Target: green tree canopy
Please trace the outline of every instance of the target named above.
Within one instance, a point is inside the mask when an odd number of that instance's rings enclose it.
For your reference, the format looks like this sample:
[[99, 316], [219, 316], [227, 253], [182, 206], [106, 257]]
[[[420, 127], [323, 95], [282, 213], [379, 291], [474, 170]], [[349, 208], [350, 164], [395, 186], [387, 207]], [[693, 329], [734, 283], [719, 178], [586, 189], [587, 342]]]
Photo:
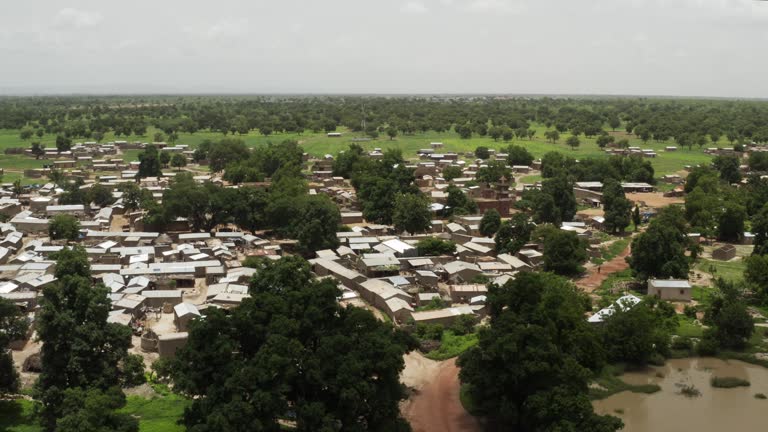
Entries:
[[430, 207], [430, 199], [423, 194], [420, 193], [416, 194], [398, 194], [395, 199], [393, 217], [393, 225], [399, 232], [406, 231], [413, 234], [425, 231], [429, 229], [431, 225], [432, 214]]
[[597, 336], [584, 318], [584, 298], [568, 280], [546, 273], [521, 273], [503, 286], [490, 285], [488, 303], [491, 319], [489, 327], [479, 329], [479, 344], [461, 356], [459, 360], [461, 381], [469, 385], [469, 394], [478, 410], [488, 417], [491, 429], [539, 432], [550, 431], [617, 431], [623, 423], [615, 417], [595, 415], [588, 397], [588, 382], [593, 372], [599, 370], [604, 362], [604, 351]]
[[380, 430], [405, 431], [409, 429], [400, 414], [398, 404], [406, 395], [398, 377], [404, 366], [403, 355], [416, 345], [409, 337], [375, 318], [368, 310], [338, 305], [337, 298], [340, 293], [333, 281], [312, 279], [308, 263], [296, 257], [288, 257], [275, 262], [267, 262], [250, 284], [250, 297], [228, 315], [219, 310], [213, 311], [204, 319], [192, 321], [187, 345], [177, 353], [172, 372], [175, 388], [194, 397], [192, 404], [184, 413], [183, 424], [198, 431], [280, 431], [279, 419], [289, 417], [296, 420], [297, 431], [344, 430]]
[[75, 241], [79, 236], [80, 224], [77, 218], [73, 216], [64, 214], [54, 216], [49, 222], [48, 231], [51, 239], [57, 240], [64, 239], [62, 240]]
[[480, 222], [479, 229], [481, 234], [487, 237], [493, 237], [499, 229], [501, 225], [501, 217], [499, 213], [496, 209], [492, 208], [483, 214], [483, 216]]

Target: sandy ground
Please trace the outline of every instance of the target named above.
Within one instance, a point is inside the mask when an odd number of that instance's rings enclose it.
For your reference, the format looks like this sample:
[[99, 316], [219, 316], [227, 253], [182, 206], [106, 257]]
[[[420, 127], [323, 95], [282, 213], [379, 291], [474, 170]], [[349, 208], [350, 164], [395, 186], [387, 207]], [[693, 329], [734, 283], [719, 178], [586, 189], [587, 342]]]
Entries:
[[459, 382], [458, 375], [459, 369], [455, 363], [455, 358], [443, 362], [437, 363], [435, 375], [425, 383], [421, 389], [416, 391], [409, 401], [404, 404], [402, 408], [404, 415], [409, 421], [414, 432], [472, 432], [481, 430], [479, 420], [465, 411], [460, 402], [459, 395]]
[[634, 193], [626, 194], [626, 198], [634, 202], [642, 202], [647, 206], [653, 208], [660, 208], [675, 204], [684, 204], [684, 197], [664, 197], [662, 192], [653, 192], [651, 193]]
[[627, 248], [611, 260], [600, 265], [587, 269], [587, 275], [575, 281], [576, 285], [584, 290], [585, 292], [590, 293], [597, 289], [604, 280], [612, 273], [618, 272], [627, 269], [629, 266], [625, 260], [625, 258], [630, 254], [630, 248], [628, 245]]
[[24, 388], [32, 386], [36, 380], [38, 375], [37, 373], [32, 373], [22, 372], [22, 367], [27, 358], [32, 355], [39, 352], [42, 344], [36, 341], [37, 336], [36, 331], [21, 351], [12, 351], [12, 355], [15, 367], [16, 367], [20, 375], [21, 383], [21, 387]]
[[413, 351], [404, 356], [405, 367], [400, 376], [401, 382], [408, 387], [417, 391], [423, 388], [426, 384], [430, 383], [438, 372], [440, 368], [441, 363], [433, 360], [428, 359], [417, 351]]

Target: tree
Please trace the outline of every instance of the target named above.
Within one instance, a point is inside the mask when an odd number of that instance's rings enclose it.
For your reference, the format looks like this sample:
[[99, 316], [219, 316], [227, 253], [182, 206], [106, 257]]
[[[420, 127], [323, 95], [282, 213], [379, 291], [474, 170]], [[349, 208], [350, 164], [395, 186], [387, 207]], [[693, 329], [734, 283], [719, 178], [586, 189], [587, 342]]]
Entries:
[[626, 199], [624, 191], [620, 183], [612, 179], [608, 179], [604, 184], [603, 191], [603, 199], [605, 219], [605, 227], [611, 234], [622, 233], [630, 223], [632, 205], [630, 201]]
[[734, 242], [738, 241], [742, 238], [747, 217], [746, 209], [741, 205], [731, 201], [729, 201], [724, 204], [724, 209], [720, 215], [718, 222], [718, 238], [722, 241], [727, 241]]
[[560, 134], [561, 133], [556, 130], [553, 130], [545, 132], [544, 136], [554, 144], [560, 139]]
[[595, 415], [588, 397], [588, 383], [593, 371], [599, 370], [604, 362], [604, 351], [595, 333], [583, 317], [584, 300], [575, 287], [566, 280], [552, 274], [523, 272], [503, 286], [490, 285], [488, 295], [490, 326], [479, 329], [477, 346], [470, 349], [459, 358], [460, 380], [468, 386], [468, 393], [480, 413], [488, 417], [490, 429], [524, 431], [592, 431], [605, 432], [618, 430], [623, 422], [613, 417]]
[[632, 242], [632, 255], [627, 259], [633, 272], [639, 279], [644, 280], [653, 277], [662, 279], [673, 278], [687, 278], [689, 267], [689, 263], [685, 251], [688, 244], [684, 232], [678, 227], [656, 219], [650, 225], [646, 232], [639, 234]]
[[218, 142], [212, 143], [207, 153], [207, 158], [209, 162], [210, 169], [214, 172], [220, 172], [232, 164], [248, 160], [250, 154], [248, 149], [243, 140], [231, 138], [225, 138]]
[[506, 150], [507, 154], [508, 152], [507, 163], [510, 165], [519, 165], [530, 166], [534, 159], [533, 155], [525, 148], [521, 146], [514, 145], [510, 145]]
[[751, 230], [755, 236], [754, 241], [753, 255], [768, 255], [768, 204], [765, 204], [759, 211], [758, 213], [754, 215], [751, 221]]
[[480, 222], [479, 229], [481, 234], [487, 237], [493, 237], [494, 235], [499, 229], [501, 225], [501, 217], [499, 213], [496, 209], [492, 208], [485, 212]]
[[579, 147], [581, 143], [577, 135], [572, 135], [566, 140], [566, 144], [572, 148], [572, 150], [575, 150], [577, 146], [578, 147]]
[[20, 139], [24, 140], [25, 141], [29, 139], [34, 135], [34, 131], [31, 127], [26, 127], [21, 129], [20, 134]]
[[514, 133], [512, 129], [508, 127], [504, 127], [503, 129], [502, 127], [502, 139], [504, 142], [508, 142], [512, 140], [514, 136]]
[[746, 268], [744, 272], [744, 279], [747, 283], [749, 288], [756, 296], [760, 301], [765, 302], [768, 298], [768, 256], [764, 255], [753, 255], [746, 258], [745, 259]]
[[614, 142], [615, 138], [615, 137], [611, 135], [610, 135], [605, 134], [598, 136], [596, 140], [597, 145], [602, 149], [603, 148]]
[[90, 268], [85, 250], [79, 246], [72, 249], [64, 249], [54, 256], [57, 261], [55, 275], [57, 282], [43, 289], [43, 297], [37, 321], [37, 331], [42, 344], [41, 354], [42, 370], [35, 389], [40, 406], [40, 417], [46, 430], [59, 429], [59, 423], [71, 413], [73, 405], [83, 407], [83, 403], [71, 404], [70, 392], [87, 391], [91, 390], [104, 391], [119, 385], [120, 375], [117, 365], [126, 355], [131, 342], [131, 330], [126, 326], [106, 322], [112, 306], [107, 295], [110, 290], [101, 284], [94, 286], [91, 281]]
[[709, 334], [705, 334], [705, 338], [712, 337], [716, 340], [720, 348], [740, 350], [746, 347], [754, 331], [754, 322], [741, 295], [742, 287], [736, 283], [726, 281], [722, 279], [717, 279], [715, 285], [718, 290], [717, 294], [713, 297], [708, 308], [705, 313], [704, 322], [712, 327]]
[[421, 240], [416, 244], [420, 255], [425, 256], [429, 256], [452, 255], [456, 250], [456, 244], [449, 240], [444, 240], [433, 237], [428, 237]]
[[629, 140], [625, 138], [618, 140], [616, 144], [618, 148], [627, 149], [629, 146]]
[[139, 428], [137, 419], [128, 414], [116, 412], [125, 405], [125, 396], [119, 388], [113, 387], [107, 390], [74, 388], [65, 390], [63, 402], [62, 417], [56, 421], [56, 432], [106, 431], [127, 432], [138, 432]]
[[729, 183], [738, 183], [741, 179], [741, 174], [739, 169], [740, 161], [736, 156], [718, 156], [713, 161], [714, 166], [719, 172], [721, 179]]
[[749, 169], [752, 171], [756, 171], [761, 172], [768, 171], [768, 152], [753, 152], [749, 154], [748, 163]]
[[41, 156], [45, 156], [45, 151], [40, 142], [36, 141], [31, 143], [31, 153], [34, 155], [36, 160], [39, 160]]
[[608, 360], [614, 362], [624, 362], [639, 366], [645, 366], [655, 357], [668, 355], [671, 332], [670, 326], [664, 324], [669, 321], [676, 330], [677, 320], [673, 308], [671, 316], [660, 316], [661, 308], [656, 308], [656, 301], [652, 298], [635, 305], [628, 303], [616, 306], [613, 313], [605, 319], [601, 327], [603, 345], [606, 349]]
[[15, 368], [9, 345], [13, 341], [22, 339], [26, 335], [29, 324], [26, 317], [14, 303], [4, 298], [0, 297], [0, 396], [11, 393], [16, 393], [19, 389], [19, 376]]
[[560, 275], [569, 276], [576, 275], [582, 273], [584, 269], [581, 265], [587, 260], [586, 244], [574, 233], [558, 229], [553, 231], [543, 239], [543, 256], [544, 270], [553, 272]]
[[392, 126], [389, 126], [386, 130], [387, 135], [389, 136], [390, 140], [392, 140], [398, 135], [398, 131], [396, 127]]
[[[539, 215], [535, 219], [538, 221], [551, 222], [559, 225], [563, 221], [571, 221], [575, 215], [577, 208], [576, 201], [573, 189], [573, 184], [563, 172], [555, 177], [543, 181], [540, 196], [542, 200], [535, 205], [535, 212]], [[547, 203], [551, 203], [555, 206], [550, 210]]]
[[149, 177], [158, 177], [162, 175], [161, 166], [157, 148], [153, 145], [148, 145], [138, 156], [140, 162], [138, 171], [136, 175], [138, 179]]
[[122, 385], [125, 387], [133, 387], [146, 383], [144, 361], [142, 356], [135, 354], [129, 354], [122, 361], [121, 369]]
[[449, 165], [444, 168], [442, 172], [442, 176], [446, 181], [450, 181], [454, 179], [462, 176], [463, 174], [461, 167], [454, 165]]
[[56, 147], [58, 151], [59, 152], [63, 152], [68, 151], [71, 149], [71, 145], [72, 143], [71, 139], [63, 135], [57, 135], [56, 140]]
[[467, 139], [471, 138], [472, 134], [472, 130], [471, 126], [467, 125], [456, 125], [455, 128], [455, 132], [459, 135], [461, 139]]
[[635, 231], [638, 231], [642, 221], [640, 210], [638, 205], [636, 204], [632, 212], [632, 221], [635, 227]]
[[476, 179], [481, 182], [488, 183], [498, 183], [502, 178], [511, 179], [511, 172], [504, 161], [491, 161], [484, 167], [479, 168], [476, 174]]
[[187, 165], [187, 157], [180, 153], [174, 153], [170, 161], [171, 166], [178, 169], [179, 170]]
[[165, 141], [165, 134], [162, 132], [155, 132], [153, 136], [153, 142], [156, 143], [161, 143]]
[[75, 241], [79, 236], [80, 224], [78, 220], [73, 216], [65, 214], [57, 215], [52, 218], [49, 223], [48, 232], [51, 239], [56, 240], [63, 239], [69, 241]]
[[428, 230], [431, 226], [432, 215], [430, 207], [430, 199], [423, 194], [419, 193], [417, 194], [398, 194], [395, 199], [393, 215], [393, 224], [396, 230], [401, 232], [406, 231], [413, 234]]
[[93, 203], [100, 207], [104, 207], [110, 205], [116, 201], [113, 195], [112, 189], [102, 184], [98, 183], [89, 188], [85, 195], [85, 205]]
[[477, 205], [475, 201], [468, 197], [466, 195], [461, 189], [451, 184], [446, 190], [447, 191], [446, 208], [444, 211], [447, 215], [460, 214], [472, 214], [477, 212]]
[[476, 158], [482, 159], [484, 160], [489, 158], [490, 156], [490, 152], [488, 148], [484, 146], [480, 146], [476, 148], [474, 153]]
[[488, 135], [496, 141], [501, 137], [503, 133], [503, 129], [498, 126], [494, 126], [489, 129]]
[[195, 320], [191, 323], [187, 345], [178, 351], [171, 372], [175, 390], [194, 397], [181, 422], [193, 430], [264, 431], [280, 431], [280, 419], [291, 412], [298, 431], [346, 430], [409, 430], [397, 406], [406, 396], [398, 377], [404, 365], [402, 356], [415, 347], [415, 341], [389, 324], [379, 321], [367, 310], [339, 305], [336, 300], [340, 292], [334, 281], [313, 279], [308, 262], [296, 257], [286, 257], [274, 262], [267, 261], [251, 282], [249, 289], [251, 297], [230, 311], [230, 317], [218, 310], [208, 313], [205, 320]]
[[170, 153], [166, 151], [161, 151], [159, 154], [159, 159], [160, 163], [163, 167], [167, 167], [170, 163], [171, 157]]
[[534, 226], [530, 222], [525, 214], [518, 213], [513, 216], [511, 220], [505, 221], [501, 224], [495, 236], [495, 249], [498, 254], [508, 253], [509, 254], [516, 254], [530, 239]]

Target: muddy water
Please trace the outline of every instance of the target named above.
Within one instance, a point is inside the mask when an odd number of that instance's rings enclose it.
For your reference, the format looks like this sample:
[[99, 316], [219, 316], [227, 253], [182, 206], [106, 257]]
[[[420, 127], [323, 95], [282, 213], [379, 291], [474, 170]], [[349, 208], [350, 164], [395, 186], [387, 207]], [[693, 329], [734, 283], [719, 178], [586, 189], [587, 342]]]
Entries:
[[[768, 430], [768, 401], [754, 398], [755, 393], [768, 394], [768, 369], [741, 362], [706, 358], [702, 359], [676, 359], [668, 361], [664, 367], [655, 367], [645, 372], [624, 374], [621, 378], [632, 385], [651, 383], [659, 385], [663, 390], [651, 395], [623, 392], [594, 403], [596, 413], [617, 415], [625, 422], [625, 432], [677, 432], [684, 431], [707, 432], [754, 432]], [[712, 376], [723, 377], [736, 377], [749, 380], [752, 386], [727, 389], [712, 388], [709, 381]], [[680, 385], [694, 385], [702, 394], [698, 397], [687, 397], [680, 394]]]

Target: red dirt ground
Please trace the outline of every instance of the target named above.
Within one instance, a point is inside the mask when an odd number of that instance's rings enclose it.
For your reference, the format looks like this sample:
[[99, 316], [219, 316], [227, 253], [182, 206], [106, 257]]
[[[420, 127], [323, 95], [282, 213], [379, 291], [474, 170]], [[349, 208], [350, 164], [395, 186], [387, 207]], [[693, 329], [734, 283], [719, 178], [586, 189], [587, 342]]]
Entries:
[[629, 244], [626, 249], [622, 251], [619, 255], [601, 265], [599, 274], [597, 266], [589, 269], [588, 268], [587, 276], [575, 281], [576, 285], [584, 290], [585, 292], [590, 293], [597, 289], [604, 280], [612, 273], [618, 272], [627, 269], [629, 266], [625, 260], [625, 259], [630, 253]]
[[455, 358], [444, 362], [440, 365], [440, 369], [432, 381], [424, 386], [418, 393], [413, 395], [404, 410], [404, 414], [409, 421], [414, 432], [479, 432], [481, 428], [478, 419], [469, 414], [462, 406], [459, 397], [459, 381], [458, 377], [459, 369], [455, 363]]

